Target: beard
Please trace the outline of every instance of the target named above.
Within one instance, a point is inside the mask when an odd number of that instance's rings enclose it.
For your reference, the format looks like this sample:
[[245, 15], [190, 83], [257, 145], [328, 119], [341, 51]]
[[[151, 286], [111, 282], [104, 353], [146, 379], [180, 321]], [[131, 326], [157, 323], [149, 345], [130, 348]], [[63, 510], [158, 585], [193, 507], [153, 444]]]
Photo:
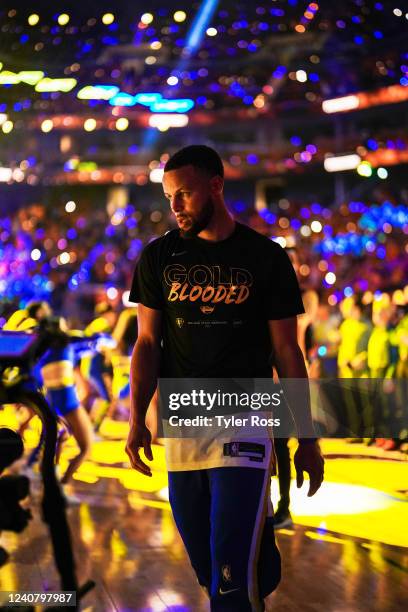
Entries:
[[211, 220], [214, 212], [214, 205], [213, 201], [210, 196], [204, 204], [201, 213], [195, 218], [190, 217], [192, 216], [187, 215], [181, 218], [188, 220], [187, 229], [180, 228], [180, 233], [181, 237], [186, 239], [190, 239], [195, 237], [207, 227]]

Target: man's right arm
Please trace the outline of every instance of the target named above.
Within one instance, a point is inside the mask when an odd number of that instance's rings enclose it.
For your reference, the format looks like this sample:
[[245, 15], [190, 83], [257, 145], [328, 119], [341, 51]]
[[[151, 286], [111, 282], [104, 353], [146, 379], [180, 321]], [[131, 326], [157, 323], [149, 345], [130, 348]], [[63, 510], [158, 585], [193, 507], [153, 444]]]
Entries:
[[160, 363], [160, 352], [162, 315], [160, 310], [155, 310], [139, 304], [138, 309], [138, 338], [132, 354], [130, 375], [131, 389], [130, 428], [126, 450], [133, 468], [146, 475], [151, 476], [150, 467], [142, 461], [139, 455], [139, 449], [143, 447], [145, 455], [148, 460], [153, 460], [151, 448], [151, 435], [145, 424], [146, 412], [157, 385]]

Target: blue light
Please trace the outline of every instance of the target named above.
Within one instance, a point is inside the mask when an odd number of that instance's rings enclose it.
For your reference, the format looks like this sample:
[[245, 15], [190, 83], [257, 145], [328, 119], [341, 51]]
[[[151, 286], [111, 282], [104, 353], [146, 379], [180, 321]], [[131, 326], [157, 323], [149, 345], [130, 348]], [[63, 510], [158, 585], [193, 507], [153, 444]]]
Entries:
[[327, 353], [327, 347], [323, 345], [319, 347], [317, 352], [320, 357], [324, 357]]
[[247, 157], [247, 160], [248, 164], [254, 165], [258, 163], [259, 161], [259, 159], [257, 155], [253, 154], [249, 154]]
[[246, 208], [246, 206], [244, 202], [240, 201], [237, 201], [233, 203], [233, 207], [236, 212], [239, 213], [243, 212]]
[[295, 146], [300, 146], [302, 143], [302, 139], [298, 136], [294, 136], [290, 138], [291, 143]]
[[139, 152], [139, 148], [138, 145], [134, 145], [136, 144], [129, 146], [128, 151], [128, 153], [133, 155], [138, 153]]
[[199, 9], [196, 15], [188, 35], [186, 46], [186, 50], [192, 53], [198, 48], [204, 36], [204, 34], [213, 15], [218, 5], [218, 0], [204, 0]]
[[29, 36], [27, 34], [23, 34], [20, 38], [20, 42], [21, 44], [25, 44], [29, 39]]
[[378, 149], [378, 145], [376, 140], [370, 138], [370, 139], [367, 140], [367, 144], [368, 148], [374, 151]]
[[276, 78], [281, 78], [285, 75], [286, 71], [286, 67], [284, 66], [278, 66], [273, 73], [273, 77]]
[[120, 92], [114, 96], [109, 100], [109, 104], [113, 106], [134, 106], [136, 103], [135, 96], [133, 96], [124, 92]]
[[23, 109], [21, 108], [23, 108], [21, 103], [20, 102], [16, 102], [14, 105], [14, 111], [19, 112]]
[[374, 37], [377, 39], [382, 39], [383, 37], [383, 35], [381, 31], [374, 31]]
[[198, 96], [196, 100], [197, 104], [202, 105], [203, 105], [207, 102], [207, 98], [204, 96]]
[[319, 79], [319, 75], [316, 73], [309, 73], [308, 76], [309, 80], [313, 82], [317, 82], [321, 79]]
[[102, 38], [102, 43], [109, 46], [114, 46], [118, 44], [118, 40], [116, 37], [110, 36], [105, 36], [103, 37]]
[[162, 113], [172, 112], [181, 113], [185, 113], [191, 110], [194, 106], [194, 101], [190, 99], [175, 99], [171, 100], [163, 99], [153, 103], [150, 107], [150, 110], [155, 113]]
[[158, 93], [138, 93], [134, 98], [136, 103], [139, 104], [146, 106], [149, 106], [154, 103], [157, 102], [162, 99], [162, 95]]
[[344, 292], [345, 297], [351, 297], [354, 293], [353, 288], [349, 286], [345, 287], [343, 294]]
[[253, 52], [257, 51], [258, 47], [256, 44], [250, 43], [247, 48], [248, 51]]
[[66, 234], [67, 238], [71, 240], [76, 238], [77, 237], [77, 233], [75, 229], [73, 228], [69, 228]]
[[355, 43], [361, 45], [359, 44], [363, 44], [364, 41], [362, 36], [359, 35], [354, 37], [354, 41]]
[[381, 246], [377, 248], [377, 257], [381, 258], [379, 259], [384, 259], [386, 255], [386, 249], [382, 246]]
[[408, 78], [406, 77], [402, 77], [400, 80], [400, 84], [403, 86], [408, 86]]

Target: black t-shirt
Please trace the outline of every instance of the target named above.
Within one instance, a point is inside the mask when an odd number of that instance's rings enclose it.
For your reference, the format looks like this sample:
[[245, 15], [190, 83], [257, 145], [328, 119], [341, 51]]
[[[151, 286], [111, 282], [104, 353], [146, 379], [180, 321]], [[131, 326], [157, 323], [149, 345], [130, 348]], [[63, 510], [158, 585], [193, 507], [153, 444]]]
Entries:
[[236, 223], [233, 233], [225, 240], [213, 242], [197, 238], [183, 239], [178, 230], [172, 230], [147, 245], [144, 249], [135, 271], [129, 300], [153, 309], [161, 310], [163, 315], [161, 377], [232, 377], [236, 378], [267, 377], [271, 375], [271, 343], [267, 320], [288, 318], [304, 312], [299, 286], [291, 263], [285, 251], [276, 243], [246, 226]]

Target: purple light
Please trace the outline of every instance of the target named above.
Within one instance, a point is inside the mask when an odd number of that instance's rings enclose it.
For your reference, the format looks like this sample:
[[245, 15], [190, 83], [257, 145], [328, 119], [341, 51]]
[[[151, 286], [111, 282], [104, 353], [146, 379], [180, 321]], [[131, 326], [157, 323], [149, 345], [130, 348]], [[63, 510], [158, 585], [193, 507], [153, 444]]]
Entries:
[[308, 208], [303, 207], [302, 209], [301, 207], [300, 213], [301, 217], [305, 219], [310, 218], [311, 214]]
[[259, 159], [257, 155], [253, 154], [249, 154], [246, 159], [247, 159], [248, 164], [254, 165], [258, 163], [259, 161]]

